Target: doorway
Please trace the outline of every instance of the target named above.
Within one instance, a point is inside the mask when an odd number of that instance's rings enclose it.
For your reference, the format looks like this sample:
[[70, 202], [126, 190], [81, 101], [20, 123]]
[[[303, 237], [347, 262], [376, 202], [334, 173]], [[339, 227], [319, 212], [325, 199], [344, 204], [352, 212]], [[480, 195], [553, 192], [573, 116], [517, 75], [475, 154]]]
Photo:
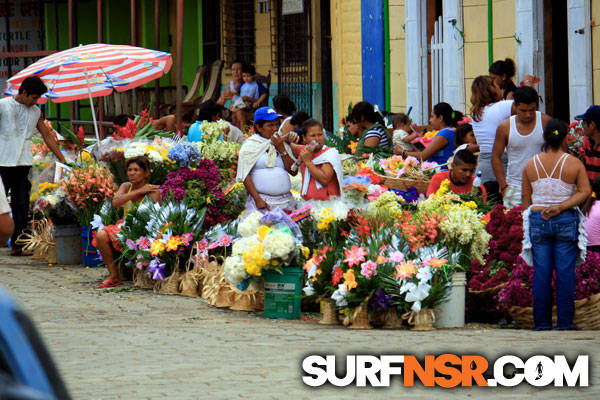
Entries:
[[330, 0], [321, 0], [321, 12], [320, 16], [321, 20], [321, 69], [322, 91], [322, 121], [325, 129], [330, 132], [333, 132], [334, 125], [333, 116], [333, 97], [332, 64], [332, 50], [331, 41], [332, 43], [331, 29]]
[[563, 1], [544, 0], [543, 7], [544, 72], [545, 102], [545, 112], [553, 117], [558, 118], [568, 123], [570, 118], [569, 93], [568, 37], [567, 10], [567, 2]]
[[205, 1], [200, 2], [202, 9], [203, 61], [204, 65], [212, 66], [212, 63], [220, 58], [220, 0]]

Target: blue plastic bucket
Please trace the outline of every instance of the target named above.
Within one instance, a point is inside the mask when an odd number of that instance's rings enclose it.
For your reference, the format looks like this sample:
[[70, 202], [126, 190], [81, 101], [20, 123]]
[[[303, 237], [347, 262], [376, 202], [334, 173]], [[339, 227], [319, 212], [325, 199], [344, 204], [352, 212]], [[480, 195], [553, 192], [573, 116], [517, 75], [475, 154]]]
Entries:
[[102, 260], [96, 249], [92, 244], [92, 230], [90, 226], [82, 226], [81, 235], [82, 240], [83, 260], [83, 265], [87, 267], [95, 267], [102, 264]]

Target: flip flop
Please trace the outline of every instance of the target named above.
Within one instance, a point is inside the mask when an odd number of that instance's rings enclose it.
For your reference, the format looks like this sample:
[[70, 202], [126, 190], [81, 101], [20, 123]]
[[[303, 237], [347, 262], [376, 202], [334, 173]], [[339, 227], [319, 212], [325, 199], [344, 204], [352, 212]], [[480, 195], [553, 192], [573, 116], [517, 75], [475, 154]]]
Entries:
[[97, 286], [98, 289], [102, 289], [116, 287], [124, 284], [120, 281], [113, 281], [112, 279], [108, 278], [105, 280]]

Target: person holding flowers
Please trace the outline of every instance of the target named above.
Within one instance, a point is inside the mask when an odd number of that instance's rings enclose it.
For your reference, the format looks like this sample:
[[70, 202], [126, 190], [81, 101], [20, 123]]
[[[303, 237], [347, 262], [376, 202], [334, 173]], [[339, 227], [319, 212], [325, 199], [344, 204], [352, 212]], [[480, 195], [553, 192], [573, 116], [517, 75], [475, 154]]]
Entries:
[[318, 121], [314, 119], [308, 119], [302, 125], [302, 134], [305, 145], [299, 145], [291, 144], [294, 153], [299, 159], [296, 164], [300, 163], [300, 167], [302, 174], [302, 186], [301, 195], [304, 200], [328, 200], [332, 197], [343, 196], [343, 172], [341, 160], [339, 153], [335, 148], [324, 146], [324, 133], [322, 124]]
[[236, 181], [243, 182], [249, 195], [246, 204], [246, 211], [260, 210], [264, 212], [273, 208], [294, 208], [295, 202], [291, 193], [291, 181], [288, 173], [296, 174], [291, 168], [295, 161], [291, 154], [291, 149], [285, 141], [290, 135], [283, 136], [275, 135], [278, 129], [281, 116], [269, 107], [262, 107], [255, 111], [254, 126], [256, 133], [244, 141], [239, 153]]
[[42, 80], [35, 75], [27, 78], [21, 83], [18, 94], [14, 97], [7, 97], [0, 100], [0, 163], [0, 174], [7, 194], [11, 192], [11, 206], [15, 227], [11, 239], [12, 245], [11, 256], [32, 255], [28, 253], [24, 253], [16, 241], [28, 224], [29, 201], [31, 186], [28, 176], [33, 164], [33, 157], [30, 150], [32, 145], [31, 138], [36, 131], [40, 132], [46, 144], [59, 161], [64, 163], [65, 159], [44, 120], [40, 110], [36, 105], [39, 98], [47, 92], [47, 88]]
[[[139, 156], [134, 158], [128, 159], [125, 164], [129, 181], [122, 184], [115, 195], [112, 201], [113, 207], [118, 208], [123, 207], [125, 216], [126, 216], [133, 203], [139, 203], [146, 195], [156, 202], [160, 201], [160, 195], [159, 186], [148, 184], [150, 173], [150, 164], [148, 159], [144, 156]], [[109, 277], [99, 284], [98, 288], [108, 288], [122, 285], [118, 269], [115, 263], [115, 251], [121, 251], [118, 242], [117, 236], [120, 230], [121, 221], [115, 225], [106, 226], [97, 233], [92, 243], [100, 252], [109, 272]]]
[[575, 264], [584, 261], [587, 241], [585, 236], [584, 217], [576, 207], [585, 201], [591, 194], [590, 184], [583, 163], [565, 152], [568, 126], [558, 119], [552, 119], [547, 124], [543, 133], [545, 148], [543, 152], [533, 157], [526, 165], [523, 173], [522, 190], [524, 214], [523, 213], [524, 235], [522, 257], [528, 264], [534, 266], [533, 289], [533, 305], [534, 325], [536, 330], [552, 329], [552, 314], [553, 296], [552, 282], [554, 269], [556, 271], [556, 285], [557, 329], [574, 329], [573, 319], [575, 310], [574, 306], [576, 277]]

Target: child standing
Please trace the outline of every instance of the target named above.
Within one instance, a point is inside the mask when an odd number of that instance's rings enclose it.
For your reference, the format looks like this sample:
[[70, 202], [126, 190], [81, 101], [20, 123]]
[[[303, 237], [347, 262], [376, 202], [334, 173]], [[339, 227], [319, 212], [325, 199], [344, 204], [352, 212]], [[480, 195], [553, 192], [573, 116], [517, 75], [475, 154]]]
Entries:
[[416, 132], [412, 133], [408, 133], [411, 131], [410, 118], [405, 113], [394, 114], [393, 123], [393, 142], [394, 146], [399, 146], [403, 149], [401, 150], [412, 151], [413, 147], [411, 143], [414, 139], [420, 136], [420, 133]]

